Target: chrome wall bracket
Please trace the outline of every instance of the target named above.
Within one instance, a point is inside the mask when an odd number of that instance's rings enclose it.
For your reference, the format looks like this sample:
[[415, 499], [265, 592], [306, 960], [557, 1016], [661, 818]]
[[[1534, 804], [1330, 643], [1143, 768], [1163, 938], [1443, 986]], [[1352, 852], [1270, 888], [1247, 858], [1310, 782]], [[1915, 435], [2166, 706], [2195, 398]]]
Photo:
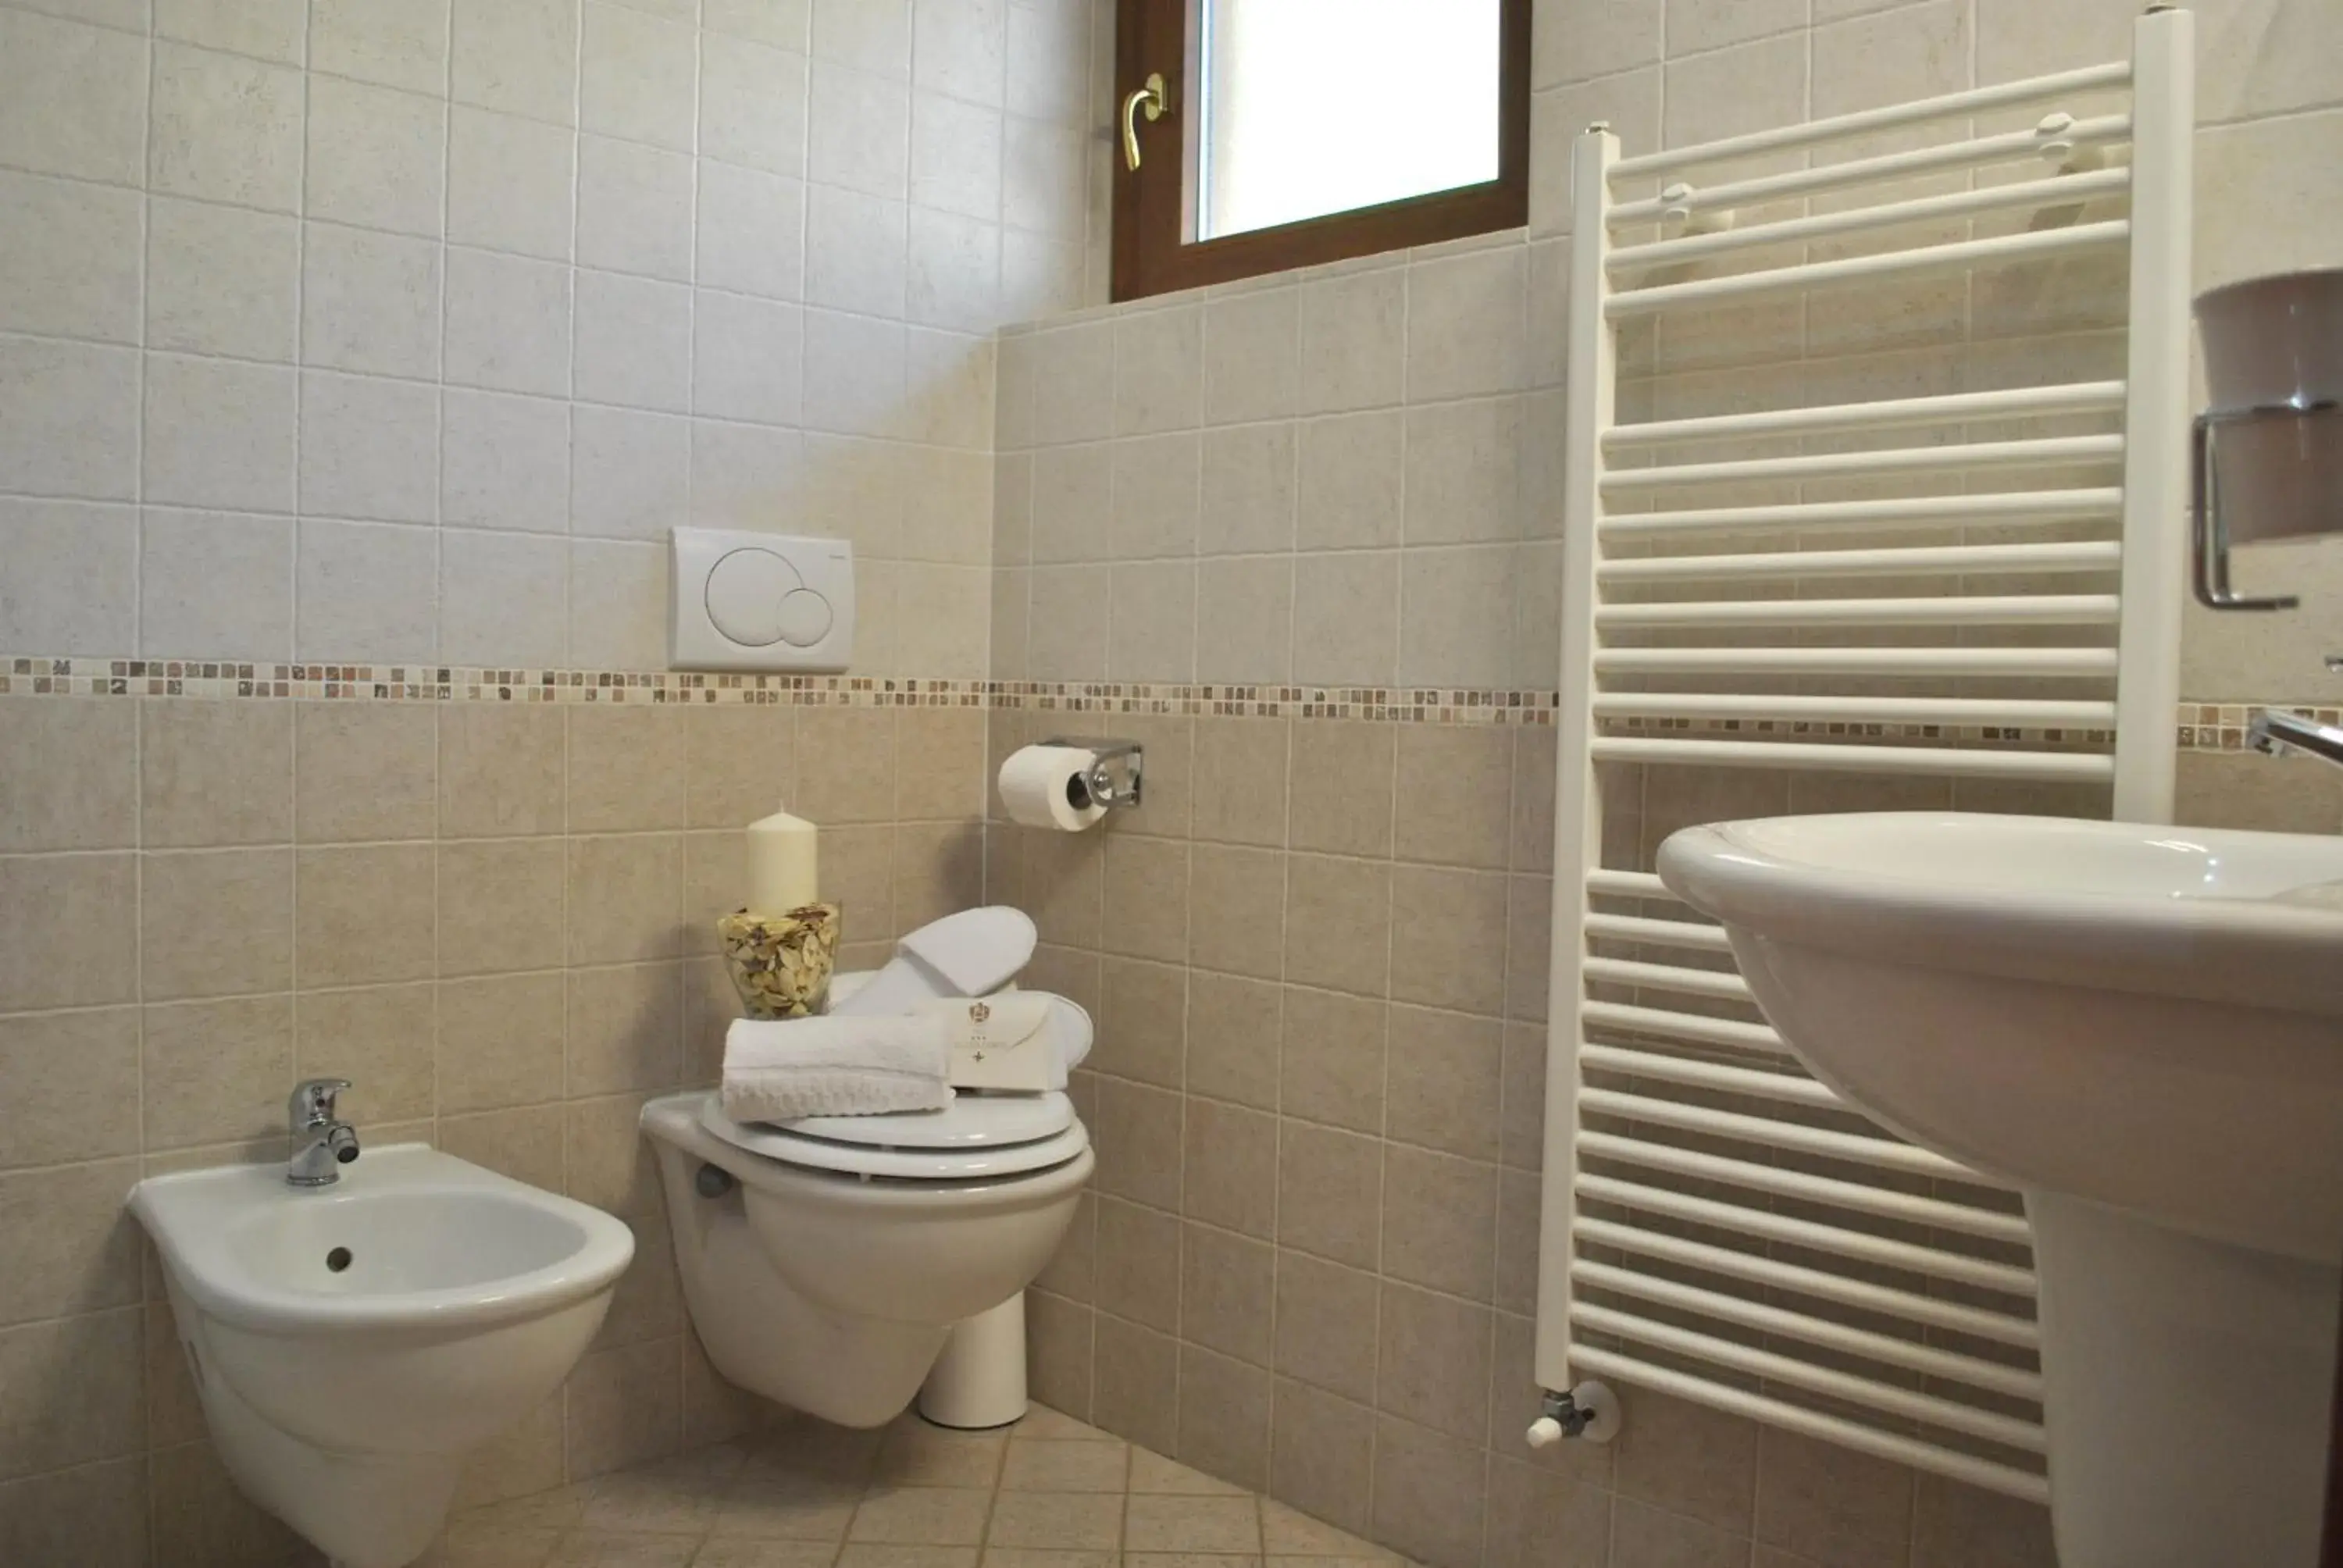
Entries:
[[1077, 781], [1089, 798], [1071, 802], [1079, 809], [1093, 802], [1112, 810], [1141, 806], [1143, 793], [1143, 748], [1140, 742], [1125, 739], [1071, 736], [1059, 736], [1040, 742], [1045, 746], [1084, 749], [1093, 754], [1091, 765]]

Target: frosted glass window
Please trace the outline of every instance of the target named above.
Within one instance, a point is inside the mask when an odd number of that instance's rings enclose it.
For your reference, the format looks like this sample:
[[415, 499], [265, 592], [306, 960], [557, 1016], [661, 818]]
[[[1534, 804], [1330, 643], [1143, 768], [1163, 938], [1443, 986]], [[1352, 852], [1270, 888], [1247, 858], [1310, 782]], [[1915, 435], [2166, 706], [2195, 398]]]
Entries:
[[1210, 239], [1497, 179], [1500, 172], [1500, 0], [1201, 0], [1200, 85], [1204, 106], [1198, 151], [1196, 237]]

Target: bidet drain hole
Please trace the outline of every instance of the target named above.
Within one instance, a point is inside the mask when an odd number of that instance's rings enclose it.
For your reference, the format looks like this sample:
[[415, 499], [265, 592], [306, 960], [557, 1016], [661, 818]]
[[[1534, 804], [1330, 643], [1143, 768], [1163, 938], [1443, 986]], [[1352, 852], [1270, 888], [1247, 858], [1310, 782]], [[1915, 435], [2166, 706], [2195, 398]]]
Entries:
[[353, 1255], [347, 1247], [336, 1247], [327, 1253], [326, 1261], [329, 1271], [337, 1273], [345, 1271], [351, 1265]]

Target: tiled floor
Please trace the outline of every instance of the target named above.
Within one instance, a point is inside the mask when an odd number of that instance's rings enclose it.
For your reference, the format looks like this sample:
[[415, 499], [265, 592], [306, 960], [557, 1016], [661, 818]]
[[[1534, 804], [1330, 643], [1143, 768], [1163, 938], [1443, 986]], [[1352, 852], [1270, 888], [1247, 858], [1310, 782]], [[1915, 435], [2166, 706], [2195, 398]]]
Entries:
[[809, 1423], [458, 1515], [441, 1547], [418, 1568], [1363, 1568], [1400, 1563], [1389, 1552], [1038, 1405], [1021, 1423], [1002, 1432], [962, 1433], [930, 1426], [910, 1414], [881, 1432], [861, 1432]]

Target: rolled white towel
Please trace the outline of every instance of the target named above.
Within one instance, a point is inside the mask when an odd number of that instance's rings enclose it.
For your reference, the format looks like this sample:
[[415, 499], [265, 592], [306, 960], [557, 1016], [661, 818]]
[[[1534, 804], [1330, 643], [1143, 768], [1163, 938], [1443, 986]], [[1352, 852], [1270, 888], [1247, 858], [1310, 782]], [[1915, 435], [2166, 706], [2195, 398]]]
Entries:
[[948, 1037], [940, 1019], [917, 1016], [890, 1018], [824, 1016], [780, 1021], [736, 1020], [728, 1030], [721, 1089], [722, 1110], [734, 1121], [776, 1122], [819, 1115], [859, 1115], [941, 1109], [950, 1104]]

